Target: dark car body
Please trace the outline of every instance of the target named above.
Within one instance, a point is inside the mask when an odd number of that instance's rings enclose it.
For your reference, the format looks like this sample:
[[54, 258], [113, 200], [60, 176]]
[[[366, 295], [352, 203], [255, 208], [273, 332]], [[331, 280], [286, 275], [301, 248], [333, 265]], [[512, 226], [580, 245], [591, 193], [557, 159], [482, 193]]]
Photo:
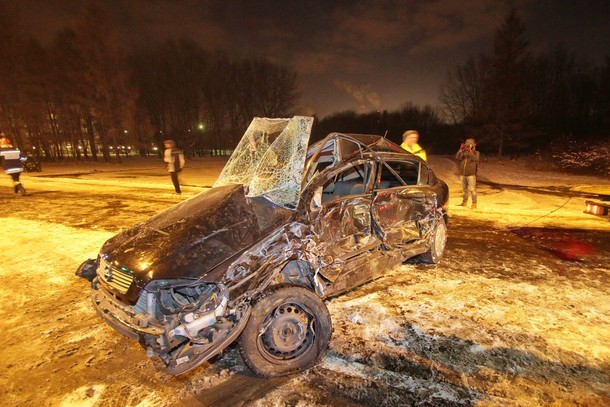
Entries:
[[[314, 325], [325, 318], [316, 298], [327, 298], [376, 278], [407, 259], [419, 255], [429, 262], [437, 262], [444, 249], [446, 216], [443, 207], [447, 203], [448, 189], [424, 161], [379, 136], [334, 133], [305, 150], [311, 124], [311, 118], [296, 117], [282, 122], [261, 122], [248, 130], [214, 187], [162, 212], [108, 240], [103, 246], [97, 259], [84, 262], [77, 274], [92, 281], [91, 295], [96, 309], [105, 321], [120, 332], [139, 341], [151, 355], [162, 357], [171, 373], [178, 374], [192, 369], [221, 351], [238, 337], [258, 316], [257, 303], [271, 292], [307, 292], [316, 294], [302, 303], [297, 298], [289, 298], [271, 306], [262, 327], [252, 327], [255, 353], [262, 348], [260, 361], [245, 360], [256, 373], [269, 376], [289, 373], [309, 367], [321, 357], [320, 351], [304, 362], [303, 348], [313, 348], [311, 336], [320, 337], [325, 324]], [[284, 370], [267, 371], [261, 364], [287, 365]], [[319, 341], [328, 341], [331, 331]]]

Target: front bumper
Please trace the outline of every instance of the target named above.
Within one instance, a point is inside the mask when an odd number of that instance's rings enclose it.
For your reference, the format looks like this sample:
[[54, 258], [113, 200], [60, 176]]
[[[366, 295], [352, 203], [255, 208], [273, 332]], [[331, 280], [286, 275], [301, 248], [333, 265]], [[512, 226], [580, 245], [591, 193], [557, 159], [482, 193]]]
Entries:
[[142, 341], [145, 336], [154, 336], [159, 337], [165, 334], [164, 328], [152, 325], [147, 314], [136, 314], [132, 307], [118, 302], [111, 293], [106, 290], [99, 282], [96, 277], [92, 282], [91, 298], [95, 309], [105, 322], [125, 336]]
[[[205, 285], [214, 285], [207, 298], [210, 302], [197, 303], [200, 307], [173, 314], [158, 315], [158, 304], [162, 303], [166, 306], [172, 306], [166, 302], [171, 300], [170, 295], [160, 293], [165, 290], [141, 293], [137, 303], [131, 306], [120, 300], [98, 275], [91, 283], [91, 298], [95, 309], [105, 322], [121, 334], [137, 341], [147, 349], [148, 356], [159, 356], [165, 363], [169, 374], [177, 375], [190, 371], [223, 350], [239, 336], [249, 318], [251, 307], [246, 304], [241, 305], [234, 309], [228, 310], [228, 295], [225, 286], [205, 283]], [[190, 289], [198, 286], [193, 285], [181, 287]], [[198, 289], [194, 291], [202, 295]], [[182, 294], [189, 295], [185, 290]]]

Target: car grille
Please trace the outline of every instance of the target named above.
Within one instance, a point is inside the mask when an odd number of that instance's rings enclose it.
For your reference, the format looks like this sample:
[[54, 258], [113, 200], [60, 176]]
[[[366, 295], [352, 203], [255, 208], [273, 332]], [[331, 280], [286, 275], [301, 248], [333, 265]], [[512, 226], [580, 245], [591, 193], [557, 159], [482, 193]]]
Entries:
[[99, 279], [115, 290], [121, 294], [125, 294], [127, 292], [133, 281], [133, 276], [129, 272], [121, 270], [117, 268], [113, 267], [100, 258], [100, 263], [97, 272]]

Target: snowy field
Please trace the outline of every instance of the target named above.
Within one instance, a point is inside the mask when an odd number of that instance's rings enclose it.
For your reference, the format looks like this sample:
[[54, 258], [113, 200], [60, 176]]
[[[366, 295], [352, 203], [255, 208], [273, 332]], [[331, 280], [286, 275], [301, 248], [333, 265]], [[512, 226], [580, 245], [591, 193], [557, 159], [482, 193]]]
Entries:
[[8, 176], [0, 186], [0, 351], [0, 404], [24, 406], [168, 406], [180, 405], [327, 406], [442, 406], [465, 405], [488, 406], [610, 406], [610, 221], [583, 213], [585, 198], [571, 193], [587, 186], [610, 188], [610, 180], [528, 170], [520, 161], [484, 162], [479, 176], [479, 209], [457, 207], [462, 195], [451, 157], [432, 157], [431, 166], [450, 186], [448, 248], [440, 265], [406, 264], [388, 272], [386, 276], [327, 302], [334, 329], [328, 354], [320, 365], [300, 375], [270, 380], [255, 378], [244, 365], [234, 347], [188, 374], [176, 378], [166, 374], [160, 361], [146, 356], [143, 348], [104, 325], [89, 303], [87, 282], [73, 275], [79, 263], [96, 255], [103, 242], [115, 233], [212, 185], [225, 161], [213, 158], [191, 160], [182, 175], [183, 197], [173, 195], [170, 180], [159, 159], [125, 158], [122, 164], [45, 164], [43, 173], [25, 173], [22, 178], [30, 196], [14, 197]]

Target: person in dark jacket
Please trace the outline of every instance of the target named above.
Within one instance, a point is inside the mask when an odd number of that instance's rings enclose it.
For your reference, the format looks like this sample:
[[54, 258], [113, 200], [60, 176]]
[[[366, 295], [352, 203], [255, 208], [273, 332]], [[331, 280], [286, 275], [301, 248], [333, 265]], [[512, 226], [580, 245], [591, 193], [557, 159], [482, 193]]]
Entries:
[[3, 139], [0, 148], [0, 157], [2, 168], [7, 175], [12, 176], [14, 192], [20, 195], [26, 195], [26, 191], [20, 181], [20, 175], [23, 170], [23, 161], [25, 160], [25, 156], [17, 148], [13, 148], [8, 139], [2, 134]]
[[164, 143], [165, 150], [164, 155], [164, 160], [167, 164], [167, 169], [170, 174], [172, 182], [174, 186], [176, 194], [181, 194], [181, 190], [179, 181], [178, 177], [178, 173], [181, 171], [185, 164], [185, 159], [182, 151], [177, 148], [175, 142], [172, 140], [165, 140]]
[[456, 154], [456, 159], [461, 161], [460, 164], [460, 178], [462, 186], [463, 196], [462, 202], [459, 206], [467, 206], [469, 191], [471, 196], [472, 202], [471, 208], [477, 208], [476, 178], [479, 165], [480, 153], [476, 149], [476, 143], [473, 138], [469, 138], [465, 142], [461, 144], [460, 148]]

